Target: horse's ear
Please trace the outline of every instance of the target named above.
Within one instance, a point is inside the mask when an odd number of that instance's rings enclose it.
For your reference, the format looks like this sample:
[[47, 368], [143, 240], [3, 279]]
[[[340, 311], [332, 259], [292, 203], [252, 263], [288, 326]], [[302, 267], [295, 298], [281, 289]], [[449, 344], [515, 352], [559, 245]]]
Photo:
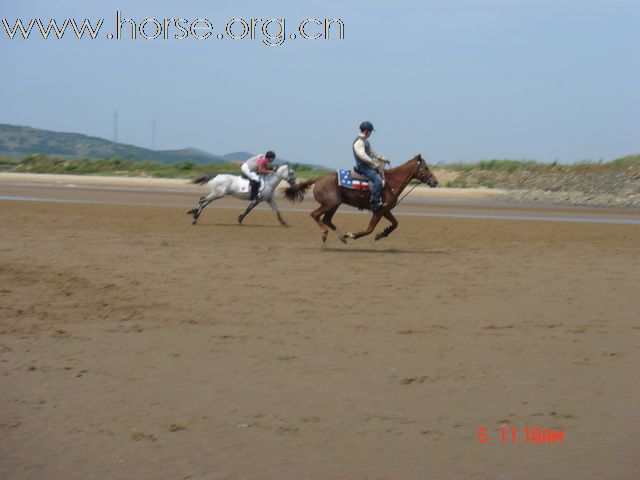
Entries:
[[416, 158], [418, 162], [424, 162], [424, 161], [420, 153], [418, 154], [417, 154]]

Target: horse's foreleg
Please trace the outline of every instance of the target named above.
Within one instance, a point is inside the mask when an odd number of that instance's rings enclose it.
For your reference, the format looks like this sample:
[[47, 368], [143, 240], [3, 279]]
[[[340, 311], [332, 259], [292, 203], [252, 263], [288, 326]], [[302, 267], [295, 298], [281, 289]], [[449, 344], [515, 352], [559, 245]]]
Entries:
[[370, 222], [366, 230], [355, 233], [348, 232], [345, 234], [346, 238], [355, 239], [362, 238], [360, 237], [366, 236], [373, 232], [376, 226], [379, 222], [382, 217], [382, 213], [374, 213]]
[[251, 202], [243, 214], [240, 215], [237, 220], [238, 224], [242, 224], [243, 219], [248, 215], [251, 210], [260, 203], [260, 200], [256, 199]]
[[397, 220], [390, 211], [387, 211], [382, 215], [391, 222], [391, 225], [387, 226], [382, 232], [377, 234], [375, 238], [376, 242], [380, 239], [388, 236], [391, 232], [397, 228], [398, 224]]
[[269, 204], [272, 210], [275, 214], [281, 226], [288, 227], [288, 225], [283, 219], [279, 211], [275, 202], [275, 200], [273, 197], [269, 200]]

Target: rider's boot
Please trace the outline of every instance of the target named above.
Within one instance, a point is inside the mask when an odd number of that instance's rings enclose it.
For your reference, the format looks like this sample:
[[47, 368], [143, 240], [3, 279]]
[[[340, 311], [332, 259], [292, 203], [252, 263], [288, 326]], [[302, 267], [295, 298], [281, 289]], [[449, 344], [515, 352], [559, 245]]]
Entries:
[[257, 192], [256, 198], [261, 200], [263, 197], [263, 193], [265, 185], [264, 182], [264, 178], [263, 180], [261, 177], [260, 182]]

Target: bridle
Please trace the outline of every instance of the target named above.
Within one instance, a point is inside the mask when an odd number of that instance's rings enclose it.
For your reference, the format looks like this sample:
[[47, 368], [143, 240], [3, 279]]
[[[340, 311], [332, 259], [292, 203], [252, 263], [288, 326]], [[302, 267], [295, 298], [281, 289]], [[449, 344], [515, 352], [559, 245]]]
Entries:
[[[289, 163], [288, 162], [275, 169], [271, 175], [276, 175], [282, 180], [286, 180], [290, 185], [294, 185], [296, 181], [296, 178], [293, 169]], [[277, 172], [278, 169], [285, 166], [287, 167], [287, 175], [284, 177], [280, 176]]]
[[296, 181], [296, 178], [292, 167], [287, 162], [287, 175], [286, 180], [291, 186], [295, 185]]
[[[404, 181], [403, 184], [408, 185], [412, 178], [417, 176], [423, 172], [424, 161], [421, 157], [416, 163], [416, 167], [415, 168]], [[416, 184], [398, 200], [399, 194], [396, 193], [394, 189], [390, 185], [389, 187], [396, 200], [394, 203], [394, 206], [398, 205], [407, 196], [411, 193], [411, 191], [421, 184], [429, 182], [428, 180]]]

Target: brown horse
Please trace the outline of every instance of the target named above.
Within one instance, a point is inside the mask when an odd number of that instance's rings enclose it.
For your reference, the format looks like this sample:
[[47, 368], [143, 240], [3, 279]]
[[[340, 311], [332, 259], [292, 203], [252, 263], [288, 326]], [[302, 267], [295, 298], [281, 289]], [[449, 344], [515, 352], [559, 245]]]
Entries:
[[314, 196], [321, 206], [309, 214], [318, 224], [321, 230], [322, 242], [326, 242], [329, 228], [335, 231], [341, 241], [346, 244], [348, 239], [356, 239], [371, 234], [383, 216], [392, 223], [374, 237], [376, 241], [387, 236], [397, 228], [398, 223], [391, 211], [397, 203], [401, 194], [411, 180], [416, 179], [423, 183], [427, 183], [432, 188], [438, 185], [437, 180], [421, 156], [418, 155], [405, 163], [395, 168], [384, 171], [385, 184], [383, 188], [382, 197], [387, 206], [372, 212], [372, 217], [367, 229], [356, 233], [343, 233], [332, 222], [332, 217], [342, 203], [363, 209], [370, 206], [370, 192], [344, 188], [338, 185], [337, 173], [332, 173], [291, 186], [285, 190], [284, 196], [293, 202], [303, 200], [306, 190], [315, 183]]

